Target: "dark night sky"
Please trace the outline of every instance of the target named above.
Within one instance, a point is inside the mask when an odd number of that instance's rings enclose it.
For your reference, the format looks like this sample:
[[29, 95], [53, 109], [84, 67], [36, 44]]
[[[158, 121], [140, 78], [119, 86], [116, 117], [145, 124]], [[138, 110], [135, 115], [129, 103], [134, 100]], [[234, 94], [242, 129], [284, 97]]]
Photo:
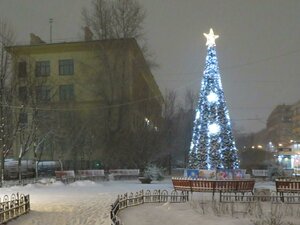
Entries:
[[[254, 132], [265, 127], [266, 118], [277, 104], [291, 104], [300, 100], [300, 75], [298, 68], [300, 61], [300, 0], [139, 0], [146, 10], [145, 32], [150, 48], [155, 54], [156, 61], [160, 64], [160, 68], [152, 71], [163, 93], [166, 88], [177, 91], [182, 96], [186, 89], [199, 90], [205, 59], [206, 52], [205, 39], [202, 32], [208, 32], [211, 26], [220, 37], [217, 41], [217, 51], [223, 86], [231, 118], [234, 124], [244, 132]], [[81, 7], [89, 5], [90, 0], [0, 0], [0, 17], [4, 18], [12, 24], [15, 30], [18, 43], [29, 43], [29, 33], [34, 33], [49, 42], [49, 18], [53, 18], [53, 41], [68, 41], [77, 40], [81, 31]]]

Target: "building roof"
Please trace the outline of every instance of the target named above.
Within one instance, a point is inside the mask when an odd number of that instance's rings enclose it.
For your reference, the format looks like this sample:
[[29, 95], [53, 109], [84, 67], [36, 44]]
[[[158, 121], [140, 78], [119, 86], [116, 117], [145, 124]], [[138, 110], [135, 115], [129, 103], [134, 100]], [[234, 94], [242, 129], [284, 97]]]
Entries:
[[267, 120], [269, 121], [273, 116], [278, 115], [284, 114], [291, 109], [291, 105], [287, 105], [283, 104], [282, 105], [278, 105], [274, 108], [276, 109], [273, 109], [269, 116]]
[[6, 49], [9, 53], [14, 54], [14, 53], [18, 54], [18, 53], [30, 51], [31, 52], [39, 51], [52, 50], [60, 49], [64, 46], [64, 50], [72, 49], [76, 49], [84, 47], [84, 48], [89, 47], [95, 47], [95, 45], [103, 45], [106, 47], [113, 47], [126, 43], [125, 47], [126, 46], [131, 47], [135, 47], [139, 48], [138, 44], [134, 38], [128, 38], [124, 39], [120, 39], [98, 40], [84, 41], [66, 42], [46, 43], [42, 42], [35, 44], [19, 45], [15, 45], [6, 47]]

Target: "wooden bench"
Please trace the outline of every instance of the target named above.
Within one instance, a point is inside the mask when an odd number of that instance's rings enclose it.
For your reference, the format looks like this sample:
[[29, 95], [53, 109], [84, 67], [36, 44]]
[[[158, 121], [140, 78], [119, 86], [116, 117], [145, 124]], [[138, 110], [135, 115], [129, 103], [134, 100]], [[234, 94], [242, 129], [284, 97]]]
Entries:
[[254, 186], [255, 184], [255, 180], [251, 179], [231, 180], [216, 180], [196, 179], [176, 178], [172, 178], [172, 181], [174, 189], [177, 190], [195, 192], [212, 192], [214, 198], [214, 196], [215, 192], [219, 192], [220, 194], [226, 192], [240, 193], [243, 195], [246, 193], [250, 193], [253, 195]]
[[105, 175], [104, 170], [78, 170], [77, 173], [77, 178], [81, 180], [86, 180], [84, 179], [93, 180], [105, 180]]
[[115, 180], [137, 179], [139, 177], [140, 171], [139, 169], [111, 169], [113, 170], [109, 170], [109, 174], [111, 174]]
[[275, 182], [276, 186], [276, 190], [279, 195], [280, 195], [282, 203], [283, 201], [284, 203], [284, 198], [285, 194], [300, 194], [300, 179], [276, 179]]
[[215, 180], [204, 180], [198, 179], [196, 180], [192, 180], [191, 183], [191, 191], [194, 192], [212, 192], [213, 194], [214, 195], [216, 183]]
[[67, 183], [74, 182], [75, 180], [75, 172], [72, 170], [69, 170], [65, 171], [55, 171], [56, 180], [62, 181], [63, 183]]
[[255, 180], [251, 179], [245, 180], [247, 179], [242, 179], [244, 180], [228, 180], [216, 181], [216, 183], [215, 192], [219, 192], [220, 194], [220, 201], [222, 201], [221, 197], [223, 193], [234, 193], [236, 196], [239, 192], [239, 194], [242, 194], [242, 198], [245, 194], [246, 193], [252, 193], [250, 194], [254, 195], [254, 190]]
[[237, 182], [237, 188], [238, 192], [243, 194], [247, 193], [251, 193], [253, 196], [254, 194], [253, 190], [254, 192], [255, 180], [253, 179], [249, 179], [245, 180], [241, 180], [241, 182]]
[[176, 178], [172, 178], [172, 182], [174, 189], [174, 190], [179, 191], [185, 191], [192, 192], [191, 184], [191, 180], [185, 179]]

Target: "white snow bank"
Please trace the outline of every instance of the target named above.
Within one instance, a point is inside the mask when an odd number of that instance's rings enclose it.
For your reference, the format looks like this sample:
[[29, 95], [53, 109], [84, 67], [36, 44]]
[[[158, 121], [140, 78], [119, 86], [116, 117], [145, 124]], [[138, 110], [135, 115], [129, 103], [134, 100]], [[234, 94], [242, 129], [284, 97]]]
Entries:
[[[76, 187], [84, 187], [97, 185], [96, 184], [94, 181], [84, 180], [86, 181], [77, 181], [73, 183], [70, 183], [69, 185], [74, 187], [78, 186]], [[100, 185], [102, 184], [97, 184], [99, 185]]]

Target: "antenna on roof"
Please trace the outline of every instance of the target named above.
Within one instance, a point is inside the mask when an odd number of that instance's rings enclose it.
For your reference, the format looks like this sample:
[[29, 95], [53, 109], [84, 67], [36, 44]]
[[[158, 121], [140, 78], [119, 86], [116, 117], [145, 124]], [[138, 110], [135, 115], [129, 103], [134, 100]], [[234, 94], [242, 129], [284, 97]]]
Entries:
[[53, 18], [51, 18], [49, 19], [50, 29], [50, 43], [52, 43], [52, 28]]

